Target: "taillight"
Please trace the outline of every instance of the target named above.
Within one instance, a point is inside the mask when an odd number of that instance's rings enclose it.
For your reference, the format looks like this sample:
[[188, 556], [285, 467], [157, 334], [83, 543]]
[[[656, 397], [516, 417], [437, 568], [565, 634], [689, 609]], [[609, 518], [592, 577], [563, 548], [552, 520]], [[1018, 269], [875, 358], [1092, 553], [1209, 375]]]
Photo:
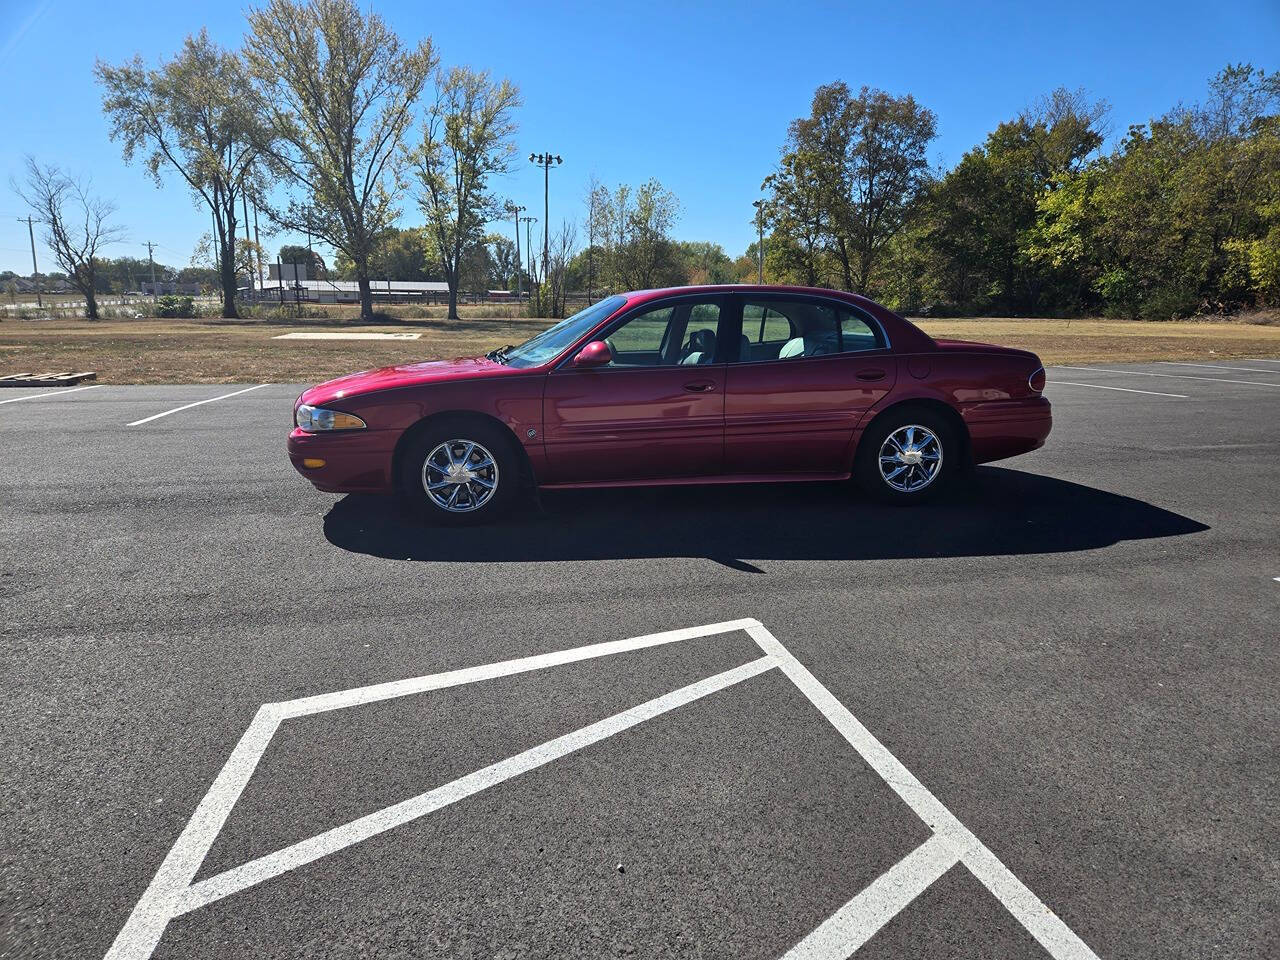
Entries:
[[1028, 379], [1028, 385], [1033, 392], [1038, 394], [1042, 392], [1046, 384], [1046, 373], [1043, 367], [1040, 367], [1031, 373]]

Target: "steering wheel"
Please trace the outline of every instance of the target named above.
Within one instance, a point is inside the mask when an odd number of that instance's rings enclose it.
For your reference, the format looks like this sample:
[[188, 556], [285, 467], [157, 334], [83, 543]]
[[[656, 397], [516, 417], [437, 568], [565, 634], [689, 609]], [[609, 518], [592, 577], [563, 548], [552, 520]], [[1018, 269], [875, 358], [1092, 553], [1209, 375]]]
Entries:
[[618, 361], [617, 352], [614, 344], [610, 338], [605, 338], [603, 342], [609, 350], [610, 358], [610, 362], [616, 365]]

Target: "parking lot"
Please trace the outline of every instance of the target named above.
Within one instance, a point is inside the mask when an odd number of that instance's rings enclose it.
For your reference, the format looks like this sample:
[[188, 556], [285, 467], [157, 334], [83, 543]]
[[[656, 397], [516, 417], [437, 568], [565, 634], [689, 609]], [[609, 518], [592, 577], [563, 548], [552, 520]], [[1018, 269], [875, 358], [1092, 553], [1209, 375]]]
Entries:
[[1280, 951], [1280, 831], [1276, 814], [1280, 595], [1280, 360], [1052, 367], [1055, 429], [1043, 451], [978, 470], [967, 490], [911, 512], [873, 506], [839, 483], [550, 493], [505, 524], [469, 530], [423, 528], [380, 499], [318, 493], [291, 469], [282, 448], [299, 385], [93, 386], [0, 394], [0, 722], [5, 730], [0, 858], [0, 957], [15, 957], [760, 957], [1262, 957]]

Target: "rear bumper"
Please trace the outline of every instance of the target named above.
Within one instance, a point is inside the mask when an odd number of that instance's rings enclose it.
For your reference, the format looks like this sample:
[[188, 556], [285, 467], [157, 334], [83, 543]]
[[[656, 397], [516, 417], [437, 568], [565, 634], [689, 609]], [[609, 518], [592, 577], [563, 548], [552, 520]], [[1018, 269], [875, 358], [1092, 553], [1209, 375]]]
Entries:
[[965, 411], [963, 416], [969, 431], [974, 463], [986, 463], [1022, 454], [1043, 446], [1052, 428], [1052, 412], [1049, 400], [1042, 396], [1024, 399], [996, 401], [976, 405]]
[[[398, 432], [366, 430], [323, 434], [311, 434], [295, 428], [287, 439], [287, 453], [294, 467], [319, 490], [337, 493], [389, 493], [393, 491], [392, 462]], [[306, 466], [303, 460], [323, 460], [323, 466]]]

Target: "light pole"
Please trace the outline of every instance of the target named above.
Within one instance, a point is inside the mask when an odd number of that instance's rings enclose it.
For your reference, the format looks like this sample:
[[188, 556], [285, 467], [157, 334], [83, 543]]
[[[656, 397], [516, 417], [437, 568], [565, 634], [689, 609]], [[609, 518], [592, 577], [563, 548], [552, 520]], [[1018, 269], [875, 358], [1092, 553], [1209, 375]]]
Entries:
[[756, 209], [756, 215], [758, 230], [758, 283], [763, 285], [763, 210], [765, 203], [763, 200], [757, 200], [752, 202]]
[[549, 170], [553, 163], [557, 166], [563, 162], [561, 156], [548, 153], [531, 153], [529, 158], [531, 162], [542, 167], [544, 171], [544, 246], [542, 266], [545, 273], [549, 259]]
[[518, 303], [522, 298], [522, 280], [521, 276], [522, 268], [519, 234], [520, 213], [526, 210], [526, 207], [516, 205], [512, 202], [507, 202], [506, 211], [514, 215], [515, 225], [515, 238], [517, 258], [516, 269], [516, 276], [517, 288], [516, 293]]
[[526, 226], [526, 252], [529, 257], [529, 273], [531, 277], [531, 281], [536, 279], [533, 268], [534, 257], [531, 242], [531, 224], [537, 222], [537, 218], [528, 216], [519, 218]]

